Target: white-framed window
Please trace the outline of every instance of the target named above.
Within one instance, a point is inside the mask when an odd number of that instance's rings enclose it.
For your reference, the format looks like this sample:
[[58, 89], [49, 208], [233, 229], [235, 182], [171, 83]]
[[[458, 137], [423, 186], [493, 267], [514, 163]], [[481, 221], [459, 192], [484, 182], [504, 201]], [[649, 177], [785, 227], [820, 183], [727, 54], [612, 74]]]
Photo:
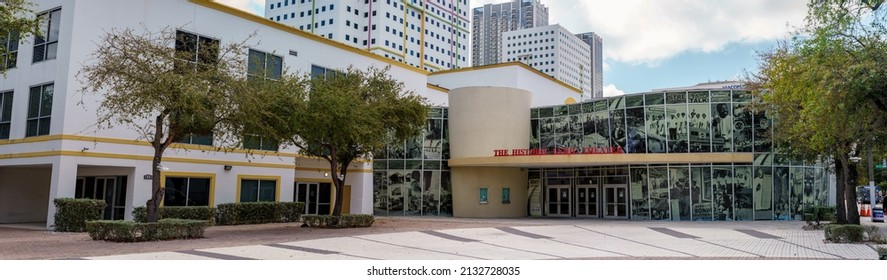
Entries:
[[0, 93], [0, 139], [9, 139], [10, 134], [11, 122], [11, 117], [13, 97], [13, 91], [9, 91]]
[[54, 89], [54, 85], [53, 83], [30, 87], [29, 98], [28, 116], [26, 124], [26, 137], [45, 135], [49, 135], [51, 116], [52, 104]]
[[41, 61], [55, 59], [57, 55], [58, 42], [60, 30], [60, 22], [61, 8], [57, 8], [53, 10], [38, 14], [37, 17], [40, 21], [40, 30], [44, 36], [35, 36], [33, 56], [32, 62], [39, 62]]

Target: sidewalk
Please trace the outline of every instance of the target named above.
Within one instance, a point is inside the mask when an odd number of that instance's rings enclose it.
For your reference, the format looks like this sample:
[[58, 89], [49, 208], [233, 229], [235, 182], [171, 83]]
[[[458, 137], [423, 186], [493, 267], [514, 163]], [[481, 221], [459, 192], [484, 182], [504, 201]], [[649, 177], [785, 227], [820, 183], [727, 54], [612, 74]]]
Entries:
[[[803, 222], [789, 221], [723, 222], [633, 221], [563, 219], [476, 219], [401, 217], [379, 217], [374, 227], [358, 229], [319, 229], [301, 228], [299, 224], [280, 224], [210, 227], [204, 239], [125, 244], [91, 241], [85, 233], [55, 233], [14, 229], [0, 229], [0, 259], [134, 259], [141, 260], [164, 259], [271, 259], [275, 260], [302, 259], [320, 260], [339, 259], [447, 260], [630, 259], [877, 259], [877, 252], [868, 244], [837, 244], [823, 243], [823, 231], [803, 231]], [[887, 234], [886, 224], [874, 224]], [[869, 218], [863, 218], [863, 224], [870, 224]]]

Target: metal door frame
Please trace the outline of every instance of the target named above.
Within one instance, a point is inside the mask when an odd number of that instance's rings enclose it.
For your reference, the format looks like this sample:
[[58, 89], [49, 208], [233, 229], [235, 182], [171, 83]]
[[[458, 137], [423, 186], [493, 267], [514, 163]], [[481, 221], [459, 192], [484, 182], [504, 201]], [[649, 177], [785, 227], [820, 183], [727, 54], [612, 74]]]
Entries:
[[[546, 206], [545, 210], [547, 216], [554, 217], [572, 217], [573, 213], [574, 202], [570, 200], [572, 200], [572, 184], [568, 184], [564, 185], [550, 185], [546, 186]], [[560, 211], [556, 214], [552, 214], [550, 210], [550, 205], [553, 203], [557, 203], [558, 211], [560, 209], [561, 205], [565, 202], [561, 201], [561, 197], [562, 189], [566, 189], [567, 193], [567, 213], [562, 213]], [[553, 198], [548, 194], [550, 189], [557, 189], [558, 196], [555, 198]], [[552, 201], [552, 199], [556, 199], [555, 202]]]
[[[627, 219], [630, 217], [629, 200], [629, 195], [630, 197], [628, 186], [625, 184], [602, 184], [602, 188], [604, 192], [601, 199], [603, 201], [602, 206], [603, 210], [601, 214], [603, 218], [612, 219]], [[616, 197], [617, 202], [610, 202], [610, 201], [607, 191], [611, 189], [615, 190], [613, 195], [618, 195], [618, 189], [624, 190], [623, 200], [622, 204], [618, 202], [619, 198]], [[618, 210], [621, 204], [624, 209], [624, 216], [618, 216]], [[610, 215], [608, 207], [609, 205], [614, 205], [613, 211], [616, 212], [612, 215]]]
[[[601, 209], [602, 203], [601, 192], [601, 188], [599, 183], [594, 183], [596, 184], [577, 185], [575, 189], [575, 202], [574, 204], [576, 209], [574, 217], [585, 218], [601, 218], [602, 213]], [[594, 214], [579, 215], [579, 208], [581, 207], [579, 197], [579, 190], [582, 189], [593, 190], [595, 195], [593, 201], [588, 200], [587, 204], [593, 202], [594, 206]], [[590, 194], [588, 191], [586, 194]]]

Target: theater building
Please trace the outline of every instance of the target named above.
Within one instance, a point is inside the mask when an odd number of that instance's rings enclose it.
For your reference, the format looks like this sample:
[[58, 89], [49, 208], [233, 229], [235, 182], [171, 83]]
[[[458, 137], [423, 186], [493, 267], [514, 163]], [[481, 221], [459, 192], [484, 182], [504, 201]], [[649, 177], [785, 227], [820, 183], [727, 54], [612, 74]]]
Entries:
[[[71, 1], [35, 0], [38, 15], [46, 20], [44, 38], [5, 42], [11, 51], [4, 56], [8, 71], [0, 80], [0, 224], [29, 223], [53, 227], [55, 210], [52, 200], [67, 197], [104, 199], [109, 205], [104, 214], [105, 219], [131, 219], [134, 207], [143, 206], [151, 195], [151, 146], [134, 128], [123, 126], [100, 130], [95, 124], [102, 93], [84, 94], [78, 73], [83, 65], [92, 63], [92, 55], [106, 30], [130, 28], [136, 32], [168, 30], [200, 44], [247, 42], [244, 59], [264, 58], [271, 73], [287, 72], [314, 73], [350, 67], [390, 67], [389, 74], [403, 83], [405, 89], [426, 97], [432, 107], [424, 135], [375, 153], [374, 158], [351, 164], [345, 183], [343, 212], [388, 215], [433, 215], [463, 217], [552, 217], [697, 220], [750, 220], [797, 219], [801, 210], [808, 205], [834, 203], [827, 173], [817, 164], [800, 162], [774, 154], [768, 137], [770, 118], [749, 111], [750, 94], [726, 85], [709, 85], [606, 98], [576, 104], [582, 91], [518, 62], [432, 72], [207, 0], [136, 1], [106, 0]], [[164, 155], [161, 181], [166, 191], [163, 206], [202, 206], [255, 201], [299, 201], [307, 203], [306, 213], [330, 213], [333, 193], [326, 162], [300, 155], [296, 148], [259, 145], [219, 149], [222, 142], [210, 135], [194, 135], [171, 146]]]
[[[722, 82], [596, 99], [587, 102], [552, 106], [532, 106], [531, 96], [538, 93], [507, 87], [468, 87], [449, 90], [449, 108], [437, 108], [429, 118], [429, 132], [422, 138], [389, 148], [374, 159], [374, 212], [383, 215], [452, 215], [458, 217], [518, 217], [529, 216], [650, 220], [795, 220], [803, 218], [802, 211], [807, 206], [834, 204], [834, 188], [829, 175], [821, 164], [799, 161], [773, 152], [770, 116], [751, 109], [752, 95], [738, 83]], [[443, 147], [443, 166], [436, 162], [438, 147]]]

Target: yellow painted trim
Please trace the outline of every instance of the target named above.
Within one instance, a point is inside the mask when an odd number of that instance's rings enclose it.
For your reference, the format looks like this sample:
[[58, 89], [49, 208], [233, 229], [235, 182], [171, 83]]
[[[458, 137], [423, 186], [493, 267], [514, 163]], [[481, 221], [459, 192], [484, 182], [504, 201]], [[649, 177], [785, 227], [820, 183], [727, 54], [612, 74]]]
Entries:
[[[152, 147], [151, 143], [147, 141], [141, 140], [114, 138], [78, 135], [58, 134], [60, 135], [54, 135], [8, 140], [0, 140], [0, 146], [8, 144], [32, 143], [59, 140], [84, 141], [88, 142], [132, 145]], [[249, 150], [237, 148], [233, 149], [202, 145], [174, 143], [169, 147], [174, 149], [193, 150], [211, 152], [233, 153], [259, 155], [264, 156], [293, 157], [299, 158], [320, 160], [320, 158], [294, 153], [287, 153], [271, 151], [257, 150]], [[360, 162], [367, 163], [372, 161], [365, 159], [359, 159], [354, 162]]]
[[431, 84], [427, 84], [427, 88], [433, 89], [441, 91], [445, 93], [449, 93], [449, 89], [442, 87], [438, 85]]
[[562, 155], [521, 156], [479, 157], [453, 158], [448, 161], [449, 167], [521, 167], [526, 168], [549, 167], [571, 167], [580, 166], [603, 165], [648, 164], [687, 163], [751, 163], [753, 159], [753, 153], [684, 153], [682, 154], [584, 154]]
[[401, 3], [405, 8], [402, 10], [404, 11], [403, 18], [404, 23], [403, 28], [403, 44], [404, 48], [402, 57], [404, 57], [404, 63], [406, 63], [407, 59], [407, 41], [408, 33], [407, 29], [408, 21], [408, 12], [407, 14], [408, 9], [406, 8], [407, 2], [407, 0], [402, 0]]
[[380, 50], [384, 51], [393, 55], [399, 56], [403, 58], [403, 54], [398, 52], [397, 51], [386, 47], [380, 46], [375, 46], [377, 47], [372, 47], [368, 49], [369, 51]]
[[245, 179], [250, 180], [275, 180], [276, 184], [275, 202], [280, 202], [280, 192], [281, 176], [265, 175], [258, 175], [238, 174], [237, 179], [236, 198], [235, 203], [241, 203], [240, 195], [241, 191], [241, 181]]
[[425, 52], [425, 35], [424, 37], [425, 29], [425, 24], [426, 14], [424, 0], [420, 0], [419, 3], [422, 7], [421, 11], [421, 16], [420, 21], [421, 25], [420, 32], [420, 40], [419, 44], [420, 48], [420, 68], [424, 69], [425, 65], [425, 60], [424, 56]]
[[296, 177], [298, 178], [294, 178], [294, 182], [301, 183], [310, 183], [314, 182], [321, 183], [333, 183], [332, 179], [330, 178], [314, 178], [300, 177]]
[[290, 26], [270, 20], [260, 16], [220, 3], [215, 0], [188, 0], [192, 3], [235, 16], [276, 29], [301, 37], [333, 47], [387, 63], [421, 74], [429, 74], [430, 72], [423, 69], [412, 66], [402, 62], [376, 55], [363, 49], [356, 48], [312, 33], [306, 32]]
[[[443, 66], [437, 65], [433, 62], [426, 62], [426, 64], [424, 66], [436, 69], [435, 71], [441, 71], [439, 70], [444, 69]], [[441, 67], [438, 67], [439, 66]]]
[[0, 145], [14, 144], [27, 143], [31, 143], [49, 141], [58, 140], [62, 139], [62, 135], [46, 135], [44, 136], [28, 137], [17, 139], [12, 139], [0, 140]]
[[509, 62], [479, 66], [472, 67], [458, 68], [433, 72], [428, 75], [430, 76], [442, 74], [452, 73], [490, 69], [513, 66], [521, 67], [549, 80], [574, 92], [581, 95], [582, 91], [581, 90], [542, 72], [523, 63], [515, 61], [516, 62]]
[[[154, 156], [142, 155], [120, 154], [62, 150], [54, 151], [31, 152], [11, 154], [0, 154], [0, 159], [10, 159], [39, 157], [56, 156], [65, 156], [88, 157], [117, 159], [138, 160], [151, 161]], [[163, 162], [175, 162], [200, 164], [223, 165], [274, 168], [287, 169], [305, 171], [323, 171], [328, 169], [323, 168], [297, 167], [291, 164], [282, 164], [264, 163], [235, 161], [213, 160], [189, 158], [163, 157]], [[372, 172], [372, 169], [356, 169], [348, 169], [352, 173], [367, 173]]]
[[[161, 188], [165, 189], [165, 184], [167, 176], [174, 177], [180, 177], [203, 178], [209, 178], [210, 180], [209, 203], [209, 207], [215, 207], [214, 199], [215, 195], [216, 173], [190, 172], [168, 171], [162, 171], [160, 185], [161, 183]], [[164, 206], [164, 201], [161, 199], [161, 206]]]

